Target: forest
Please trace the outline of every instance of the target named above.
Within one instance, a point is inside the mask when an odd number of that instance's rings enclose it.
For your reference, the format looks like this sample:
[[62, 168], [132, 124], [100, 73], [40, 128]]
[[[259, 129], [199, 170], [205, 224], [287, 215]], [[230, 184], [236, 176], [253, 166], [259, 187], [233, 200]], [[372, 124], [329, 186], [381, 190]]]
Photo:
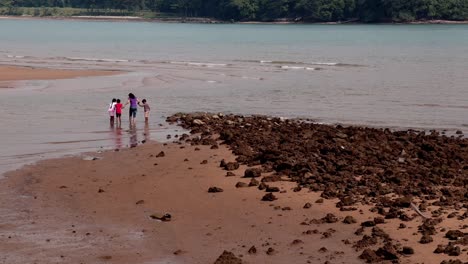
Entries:
[[51, 16], [59, 14], [59, 10], [66, 8], [80, 10], [79, 15], [98, 15], [102, 14], [113, 15], [123, 14], [128, 15], [146, 13], [156, 17], [160, 15], [171, 15], [185, 17], [208, 17], [230, 22], [245, 21], [285, 21], [308, 22], [362, 22], [366, 23], [381, 22], [402, 22], [432, 20], [468, 20], [468, 0], [0, 0], [0, 15], [24, 15], [26, 10], [33, 10], [32, 16]]

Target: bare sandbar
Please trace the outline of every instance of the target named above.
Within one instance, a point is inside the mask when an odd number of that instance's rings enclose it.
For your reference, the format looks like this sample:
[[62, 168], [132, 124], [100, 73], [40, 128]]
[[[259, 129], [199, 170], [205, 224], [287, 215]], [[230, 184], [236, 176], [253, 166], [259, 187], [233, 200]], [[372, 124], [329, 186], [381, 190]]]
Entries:
[[56, 69], [48, 68], [28, 67], [14, 66], [4, 65], [0, 65], [0, 82], [8, 82], [24, 80], [47, 80], [64, 79], [68, 79], [82, 77], [102, 76], [115, 75], [120, 73], [119, 71], [103, 70], [82, 70]]

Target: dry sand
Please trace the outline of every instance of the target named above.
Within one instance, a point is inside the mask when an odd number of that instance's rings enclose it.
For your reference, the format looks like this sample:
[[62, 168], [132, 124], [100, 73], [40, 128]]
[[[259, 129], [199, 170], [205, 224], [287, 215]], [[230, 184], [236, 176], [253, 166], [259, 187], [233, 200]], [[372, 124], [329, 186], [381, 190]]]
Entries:
[[[240, 181], [248, 183], [248, 179], [242, 178], [245, 166], [233, 171], [237, 176], [226, 177], [226, 171], [219, 167], [220, 160], [232, 161], [236, 158], [223, 145], [218, 149], [189, 145], [148, 143], [136, 148], [92, 154], [103, 159], [85, 160], [79, 157], [66, 158], [44, 161], [10, 173], [0, 183], [0, 263], [213, 263], [224, 250], [231, 251], [247, 263], [327, 263], [364, 263], [358, 257], [361, 253], [343, 242], [346, 238], [352, 243], [362, 238], [354, 234], [360, 222], [372, 219], [378, 215], [369, 212], [367, 207], [361, 206], [362, 211], [341, 212], [335, 206], [336, 200], [326, 200], [321, 204], [315, 203], [321, 194], [305, 190], [294, 192], [295, 183], [284, 181], [269, 184], [287, 192], [274, 194], [279, 199], [272, 202], [260, 201], [265, 192], [254, 187], [236, 188], [235, 184]], [[399, 220], [388, 220], [386, 224], [378, 225], [396, 241], [414, 248], [416, 254], [400, 259], [401, 263], [439, 263], [449, 256], [429, 254], [440, 243], [445, 243], [442, 231], [434, 237], [435, 241], [428, 246], [419, 244], [420, 235], [416, 233], [422, 219], [417, 219], [407, 223], [408, 229], [398, 229]], [[341, 220], [335, 223], [300, 225], [306, 219], [320, 219], [328, 213], [334, 214]], [[153, 213], [170, 213], [173, 219], [167, 223], [149, 218]], [[353, 215], [359, 223], [353, 224], [344, 224], [340, 221], [347, 215]], [[442, 222], [445, 228], [459, 228], [460, 222], [450, 220]], [[219, 187], [225, 190], [219, 193], [207, 193], [208, 188], [213, 186]], [[257, 254], [247, 253], [251, 246], [256, 246]], [[312, 208], [302, 209], [305, 202], [311, 202]], [[273, 254], [266, 255], [268, 248], [274, 248]], [[162, 151], [166, 153], [164, 157], [155, 157]], [[467, 259], [465, 251], [458, 259]], [[370, 233], [371, 228], [366, 228], [365, 233]], [[292, 210], [283, 210], [287, 206]]]
[[44, 80], [63, 79], [67, 79], [80, 77], [101, 76], [110, 75], [114, 75], [119, 73], [118, 71], [96, 70], [65, 70], [61, 69], [41, 68], [30, 67], [8, 66], [0, 66], [0, 87], [7, 88], [13, 87], [11, 83], [14, 81], [27, 80]]

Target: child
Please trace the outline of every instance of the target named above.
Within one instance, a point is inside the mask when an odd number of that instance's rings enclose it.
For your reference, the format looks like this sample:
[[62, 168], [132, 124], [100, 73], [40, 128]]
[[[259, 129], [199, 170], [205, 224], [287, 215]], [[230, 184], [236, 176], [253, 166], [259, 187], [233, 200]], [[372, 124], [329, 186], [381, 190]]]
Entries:
[[124, 106], [124, 107], [128, 104], [130, 104], [129, 113], [129, 120], [131, 125], [135, 125], [135, 120], [137, 112], [137, 105], [140, 105], [140, 101], [137, 98], [133, 93], [129, 93], [128, 95], [129, 97], [127, 102]]
[[121, 104], [121, 100], [119, 99], [117, 99], [115, 107], [116, 116], [117, 120], [117, 125], [120, 126], [121, 126], [121, 116], [122, 112], [123, 104]]
[[113, 98], [111, 103], [110, 104], [108, 108], [108, 112], [110, 117], [110, 125], [113, 126], [114, 124], [115, 109], [116, 101], [118, 101], [114, 98]]
[[150, 106], [147, 103], [146, 99], [143, 99], [142, 101], [142, 105], [139, 106], [144, 108], [145, 122], [146, 123], [148, 123], [149, 119]]

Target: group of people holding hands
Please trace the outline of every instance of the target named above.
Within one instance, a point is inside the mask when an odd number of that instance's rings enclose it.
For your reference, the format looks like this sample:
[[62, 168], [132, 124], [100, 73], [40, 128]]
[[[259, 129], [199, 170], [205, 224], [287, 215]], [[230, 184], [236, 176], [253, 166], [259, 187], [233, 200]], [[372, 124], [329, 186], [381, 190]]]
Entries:
[[143, 99], [140, 103], [140, 101], [133, 93], [129, 93], [127, 102], [124, 104], [122, 104], [120, 99], [113, 98], [109, 106], [108, 111], [110, 118], [110, 124], [112, 127], [116, 121], [118, 126], [121, 126], [121, 120], [122, 110], [125, 106], [130, 105], [129, 110], [129, 121], [131, 125], [135, 125], [135, 121], [138, 108], [138, 106], [143, 107], [145, 119], [145, 123], [148, 123], [149, 117], [150, 107], [148, 104], [146, 99]]

